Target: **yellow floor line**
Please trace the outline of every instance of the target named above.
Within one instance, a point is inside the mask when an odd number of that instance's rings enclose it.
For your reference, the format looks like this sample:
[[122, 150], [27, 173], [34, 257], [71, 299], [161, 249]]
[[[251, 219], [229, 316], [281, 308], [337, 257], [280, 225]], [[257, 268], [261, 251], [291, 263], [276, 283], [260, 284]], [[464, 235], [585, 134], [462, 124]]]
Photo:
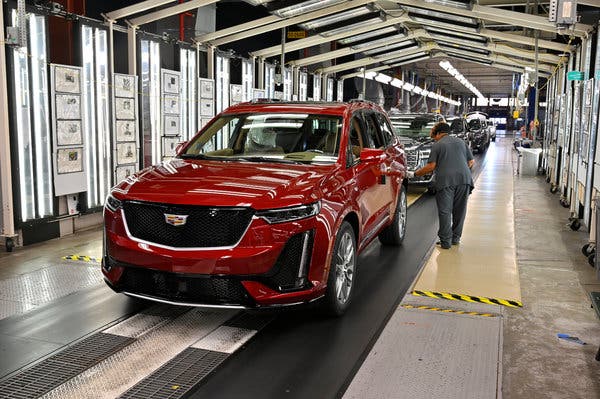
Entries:
[[477, 303], [481, 303], [493, 305], [500, 305], [510, 307], [522, 307], [522, 303], [520, 301], [483, 297], [469, 295], [449, 293], [439, 292], [425, 291], [413, 290], [411, 295], [420, 296], [425, 296], [433, 298], [445, 299], [450, 300], [456, 300]]
[[63, 260], [71, 260], [75, 261], [88, 262], [99, 263], [99, 260], [93, 257], [88, 256], [74, 255], [70, 255], [60, 258]]
[[469, 315], [475, 316], [492, 317], [498, 317], [498, 314], [488, 313], [483, 313], [468, 311], [459, 310], [443, 308], [425, 306], [421, 305], [412, 305], [406, 304], [401, 306], [408, 309], [413, 309], [424, 310], [437, 311], [445, 313], [449, 313]]

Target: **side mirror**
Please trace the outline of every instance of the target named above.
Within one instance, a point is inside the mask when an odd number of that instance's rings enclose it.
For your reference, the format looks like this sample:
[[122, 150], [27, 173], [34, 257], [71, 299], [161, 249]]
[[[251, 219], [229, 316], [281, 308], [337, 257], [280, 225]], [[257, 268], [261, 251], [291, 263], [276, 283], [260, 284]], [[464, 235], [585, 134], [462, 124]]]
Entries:
[[176, 155], [179, 155], [186, 146], [189, 143], [186, 141], [182, 142], [179, 142], [176, 147], [175, 150]]
[[384, 150], [380, 149], [364, 148], [360, 153], [360, 158], [361, 162], [380, 162], [384, 160], [386, 158]]

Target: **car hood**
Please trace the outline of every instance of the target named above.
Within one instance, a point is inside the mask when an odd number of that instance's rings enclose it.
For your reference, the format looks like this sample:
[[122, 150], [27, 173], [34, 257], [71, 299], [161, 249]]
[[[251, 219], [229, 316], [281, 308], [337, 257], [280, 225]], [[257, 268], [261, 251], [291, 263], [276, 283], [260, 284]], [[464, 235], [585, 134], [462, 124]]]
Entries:
[[419, 149], [426, 149], [430, 147], [433, 143], [432, 139], [428, 137], [417, 138], [404, 136], [398, 136], [399, 140], [404, 146], [407, 151], [411, 151]]
[[145, 169], [131, 176], [113, 188], [114, 196], [121, 199], [189, 205], [214, 206], [248, 206], [257, 209], [265, 209], [290, 206], [317, 201], [320, 197], [320, 188], [324, 180], [336, 170], [337, 165], [318, 165], [246, 162], [174, 159]]

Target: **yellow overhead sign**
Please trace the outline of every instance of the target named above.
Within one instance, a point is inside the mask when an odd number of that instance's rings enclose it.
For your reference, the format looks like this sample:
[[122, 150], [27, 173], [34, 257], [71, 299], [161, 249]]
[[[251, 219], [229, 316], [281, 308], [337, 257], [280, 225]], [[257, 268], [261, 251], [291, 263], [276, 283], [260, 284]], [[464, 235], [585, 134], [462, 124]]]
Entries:
[[306, 38], [307, 34], [306, 35], [306, 31], [301, 30], [303, 31], [288, 31], [287, 34], [287, 38], [290, 39], [299, 39]]

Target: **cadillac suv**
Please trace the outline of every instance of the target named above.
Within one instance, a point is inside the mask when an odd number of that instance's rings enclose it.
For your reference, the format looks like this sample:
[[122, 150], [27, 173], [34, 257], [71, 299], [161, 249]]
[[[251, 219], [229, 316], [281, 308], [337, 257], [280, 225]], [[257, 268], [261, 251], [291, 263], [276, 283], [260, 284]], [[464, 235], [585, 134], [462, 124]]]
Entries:
[[256, 101], [233, 106], [221, 113], [179, 150], [176, 157], [138, 172], [115, 186], [106, 200], [104, 211], [104, 250], [102, 268], [105, 280], [112, 289], [135, 297], [180, 305], [255, 308], [291, 305], [319, 300], [330, 314], [341, 315], [351, 301], [355, 280], [358, 254], [376, 237], [382, 244], [399, 245], [404, 239], [407, 213], [404, 151], [382, 108], [368, 102], [314, 103]]
[[[390, 114], [390, 119], [396, 135], [398, 136], [405, 147], [407, 159], [407, 167], [409, 171], [414, 171], [422, 167], [427, 163], [434, 140], [430, 136], [431, 129], [437, 122], [445, 122], [444, 118], [441, 114], [425, 113], [420, 114]], [[433, 192], [434, 190], [433, 186], [434, 178], [433, 173], [428, 175], [416, 176], [410, 180], [410, 184], [425, 185]]]

